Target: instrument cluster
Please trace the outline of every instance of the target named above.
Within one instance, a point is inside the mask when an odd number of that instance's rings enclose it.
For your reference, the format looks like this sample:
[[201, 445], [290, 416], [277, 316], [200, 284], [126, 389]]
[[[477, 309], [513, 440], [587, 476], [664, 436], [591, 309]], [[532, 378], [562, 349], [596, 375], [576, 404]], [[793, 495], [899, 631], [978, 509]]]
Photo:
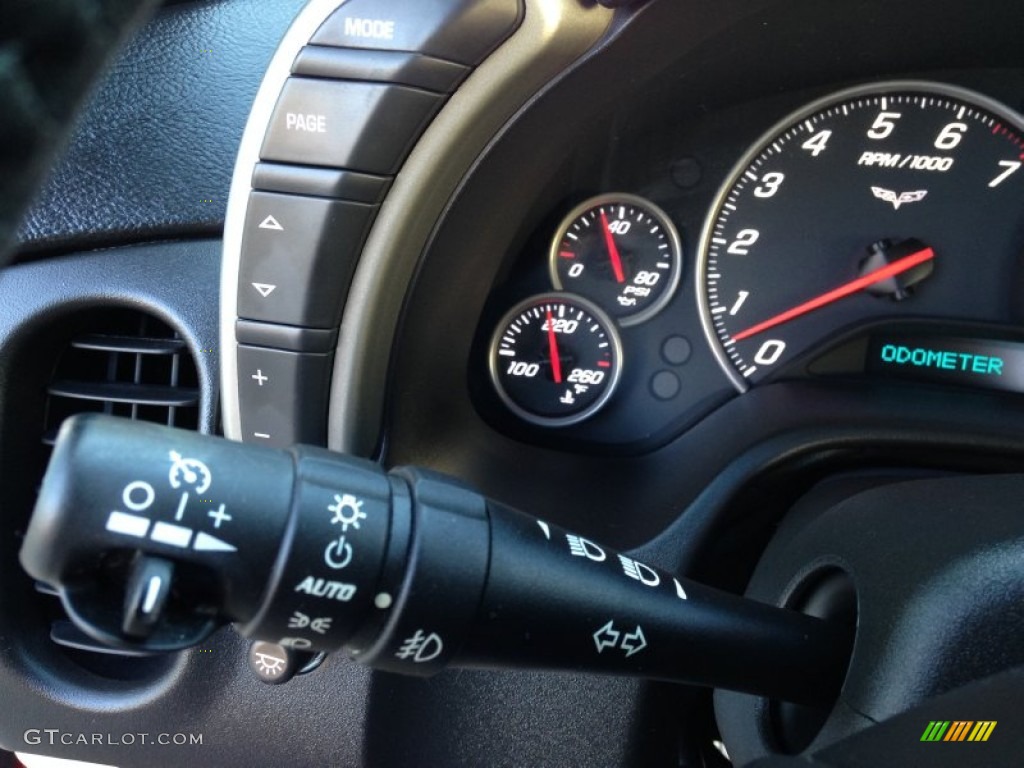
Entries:
[[[473, 392], [480, 412], [500, 429], [527, 440], [637, 447], [680, 431], [722, 402], [754, 386], [788, 378], [829, 376], [902, 378], [934, 384], [1021, 391], [1021, 312], [1009, 288], [1020, 285], [1024, 232], [1024, 116], [980, 91], [942, 82], [908, 79], [855, 85], [814, 99], [777, 121], [732, 162], [732, 170], [713, 182], [717, 190], [700, 221], [664, 184], [594, 191], [568, 200], [541, 224], [492, 292], [477, 333], [476, 364], [490, 374]], [[677, 163], [671, 173], [682, 187]]]

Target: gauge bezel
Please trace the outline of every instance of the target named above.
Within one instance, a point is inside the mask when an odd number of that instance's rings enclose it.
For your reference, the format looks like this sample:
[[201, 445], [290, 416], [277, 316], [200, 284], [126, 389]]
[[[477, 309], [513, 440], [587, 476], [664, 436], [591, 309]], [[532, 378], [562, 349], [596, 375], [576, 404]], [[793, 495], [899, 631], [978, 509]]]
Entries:
[[552, 237], [548, 253], [548, 271], [552, 284], [556, 290], [568, 292], [559, 277], [558, 266], [560, 244], [574, 221], [593, 208], [612, 203], [622, 203], [644, 209], [665, 231], [671, 252], [671, 266], [665, 287], [657, 299], [641, 311], [615, 318], [615, 322], [621, 327], [628, 327], [639, 324], [653, 317], [666, 307], [675, 294], [681, 281], [683, 256], [682, 242], [677, 229], [669, 216], [664, 210], [648, 199], [631, 193], [605, 193], [587, 199], [576, 206], [562, 218]]
[[705, 217], [695, 258], [696, 270], [695, 288], [703, 333], [717, 362], [727, 377], [740, 393], [746, 392], [752, 386], [739, 372], [728, 357], [722, 342], [714, 329], [706, 286], [709, 250], [714, 226], [732, 188], [763, 151], [794, 125], [834, 105], [860, 97], [912, 92], [922, 92], [947, 96], [985, 110], [1024, 131], [1024, 118], [1005, 105], [980, 92], [953, 84], [924, 80], [904, 79], [861, 84], [829, 93], [784, 116], [758, 137], [734, 165], [719, 188]]
[[[605, 405], [614, 393], [620, 383], [624, 357], [622, 345], [615, 321], [593, 301], [574, 293], [559, 291], [533, 295], [519, 302], [504, 314], [495, 326], [488, 349], [488, 369], [492, 385], [504, 405], [515, 415], [531, 424], [544, 427], [564, 427], [579, 423], [594, 415]], [[498, 351], [501, 340], [510, 323], [530, 308], [545, 302], [576, 303], [602, 326], [610, 343], [612, 360], [611, 375], [600, 396], [583, 410], [564, 417], [551, 417], [538, 415], [527, 410], [514, 401], [502, 385], [498, 368]]]

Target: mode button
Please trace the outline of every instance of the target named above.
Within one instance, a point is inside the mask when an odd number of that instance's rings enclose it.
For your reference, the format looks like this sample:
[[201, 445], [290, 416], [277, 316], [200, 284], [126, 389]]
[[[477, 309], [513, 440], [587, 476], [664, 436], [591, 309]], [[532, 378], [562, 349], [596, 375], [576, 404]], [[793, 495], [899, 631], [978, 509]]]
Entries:
[[465, 64], [476, 65], [515, 30], [522, 17], [522, 0], [366, 0], [349, 0], [329, 17], [317, 31], [310, 42], [317, 45], [408, 51], [413, 51]]

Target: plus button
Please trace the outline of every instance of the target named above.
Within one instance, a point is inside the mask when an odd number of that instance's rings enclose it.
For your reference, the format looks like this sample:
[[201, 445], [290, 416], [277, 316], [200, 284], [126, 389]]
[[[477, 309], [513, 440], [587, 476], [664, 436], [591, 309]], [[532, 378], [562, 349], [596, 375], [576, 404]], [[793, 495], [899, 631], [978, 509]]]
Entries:
[[258, 384], [261, 388], [270, 378], [263, 374], [261, 369], [258, 369], [256, 373], [251, 376]]
[[214, 528], [218, 530], [222, 522], [233, 520], [232, 516], [228, 515], [225, 510], [225, 505], [221, 504], [217, 509], [208, 511], [208, 516], [214, 520]]

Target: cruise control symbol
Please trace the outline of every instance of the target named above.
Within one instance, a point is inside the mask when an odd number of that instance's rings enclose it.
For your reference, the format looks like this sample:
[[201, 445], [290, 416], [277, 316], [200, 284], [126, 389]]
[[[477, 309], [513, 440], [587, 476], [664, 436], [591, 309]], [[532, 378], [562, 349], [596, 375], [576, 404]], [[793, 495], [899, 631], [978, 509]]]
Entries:
[[358, 531], [359, 527], [359, 520], [367, 517], [366, 513], [362, 512], [363, 501], [350, 494], [339, 495], [335, 493], [334, 497], [335, 503], [327, 507], [328, 511], [333, 512], [335, 516], [330, 520], [331, 524], [340, 523], [342, 527], [342, 532], [347, 533], [349, 525]]
[[185, 458], [177, 452], [173, 450], [169, 452], [169, 457], [172, 463], [168, 477], [170, 485], [174, 489], [179, 489], [183, 484], [193, 486], [196, 493], [201, 494], [208, 490], [212, 482], [212, 475], [206, 464], [199, 460], [191, 458]]

